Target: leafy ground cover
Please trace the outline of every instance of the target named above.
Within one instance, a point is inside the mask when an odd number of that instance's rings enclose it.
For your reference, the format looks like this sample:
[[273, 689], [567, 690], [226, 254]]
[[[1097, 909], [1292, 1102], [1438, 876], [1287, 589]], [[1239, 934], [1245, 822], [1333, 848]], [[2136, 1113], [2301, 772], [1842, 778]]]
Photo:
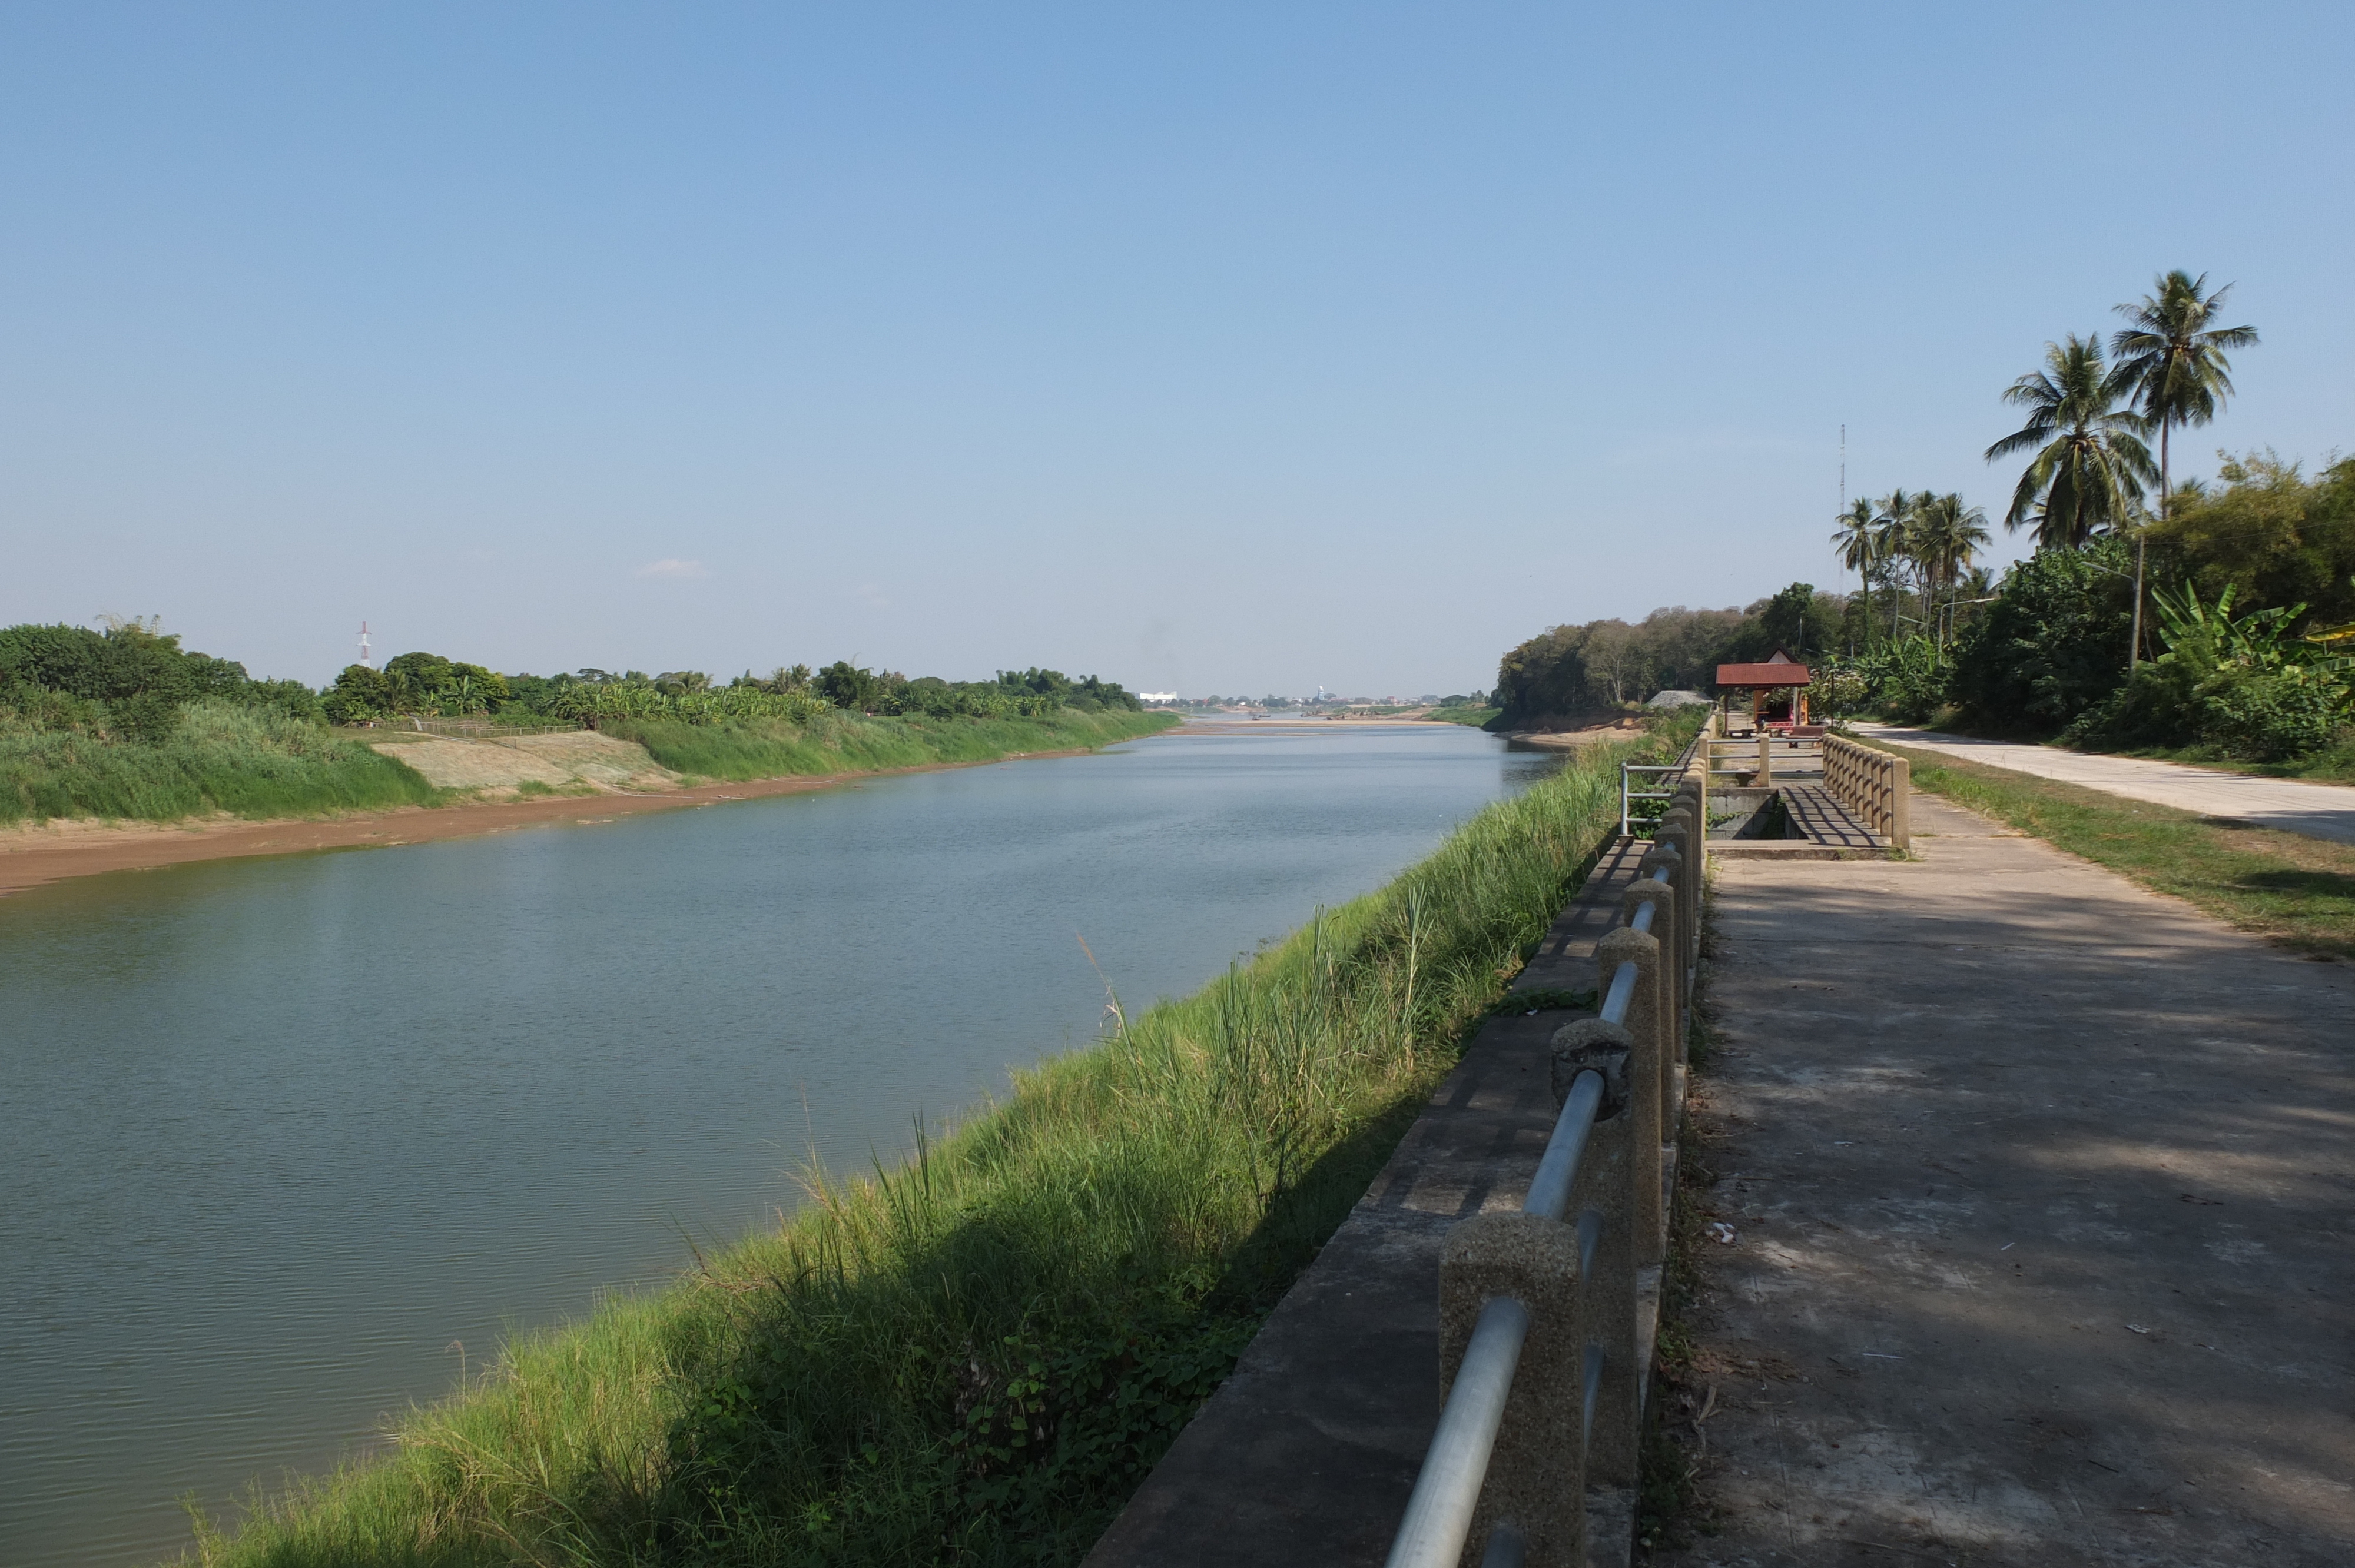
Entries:
[[2196, 814], [1920, 750], [1870, 742], [1910, 760], [1913, 783], [1986, 813], [2252, 932], [2313, 954], [2355, 959], [2355, 848], [2292, 833], [2228, 825]]
[[481, 1382], [402, 1422], [386, 1458], [257, 1502], [234, 1535], [201, 1527], [197, 1559], [209, 1568], [510, 1563], [1068, 1563], [1082, 1556], [1358, 1197], [1615, 826], [1617, 762], [1655, 743], [1588, 748], [1555, 777], [1486, 810], [1386, 888], [1335, 910], [1195, 995], [1129, 1018], [1115, 1001], [1105, 1041], [1018, 1075], [1010, 1097], [888, 1171], [848, 1183], [811, 1176], [811, 1202], [777, 1232], [750, 1239], [662, 1292], [607, 1302], [590, 1320], [519, 1339]]

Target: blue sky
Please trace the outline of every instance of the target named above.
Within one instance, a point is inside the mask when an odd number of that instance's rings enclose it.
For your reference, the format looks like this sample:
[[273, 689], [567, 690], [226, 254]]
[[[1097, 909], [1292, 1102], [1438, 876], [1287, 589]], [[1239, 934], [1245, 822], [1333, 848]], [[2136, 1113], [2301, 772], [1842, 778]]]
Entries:
[[2237, 358], [2240, 399], [2178, 453], [2269, 444], [2308, 463], [2355, 443], [2355, 312], [2349, 309], [2355, 7], [2322, 6], [827, 5], [17, 4], [0, 25], [0, 621], [145, 613], [261, 674], [330, 677], [365, 616], [383, 653], [421, 647], [503, 668], [744, 669], [837, 659], [964, 678], [1032, 662], [1181, 691], [1428, 692], [1487, 684], [1500, 650], [1553, 622], [1754, 599], [1797, 577], [1828, 587], [1841, 424], [1852, 493], [1955, 488], [1998, 514], [2013, 476], [1977, 455], [2009, 428], [1998, 395], [2053, 336], [2100, 328], [2163, 267], [2210, 271], [2266, 340]]

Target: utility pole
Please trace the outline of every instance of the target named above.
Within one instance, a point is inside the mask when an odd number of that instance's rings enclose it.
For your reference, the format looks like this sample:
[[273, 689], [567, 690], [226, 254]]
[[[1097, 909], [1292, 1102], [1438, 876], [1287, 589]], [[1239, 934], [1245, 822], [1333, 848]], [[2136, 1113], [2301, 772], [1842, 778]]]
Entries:
[[[1838, 470], [1839, 506], [1838, 516], [1844, 520], [1848, 510], [1846, 497], [1845, 422], [1839, 426], [1839, 456]], [[1869, 593], [1869, 581], [1864, 569], [1859, 567], [1860, 593], [1866, 597], [1868, 614], [1870, 610]], [[1850, 639], [1849, 658], [1854, 659], [1854, 642]]]

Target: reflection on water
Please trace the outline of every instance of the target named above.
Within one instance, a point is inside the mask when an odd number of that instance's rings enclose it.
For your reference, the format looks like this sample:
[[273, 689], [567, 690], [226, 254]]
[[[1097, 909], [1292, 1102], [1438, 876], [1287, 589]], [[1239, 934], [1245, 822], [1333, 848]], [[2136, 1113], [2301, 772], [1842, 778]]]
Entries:
[[147, 1562], [187, 1542], [178, 1494], [221, 1506], [250, 1480], [325, 1467], [410, 1401], [434, 1398], [513, 1326], [581, 1312], [602, 1287], [663, 1277], [699, 1242], [730, 1240], [796, 1201], [792, 1172], [814, 1152], [836, 1171], [897, 1158], [917, 1117], [936, 1119], [1005, 1086], [1007, 1069], [1090, 1040], [1104, 998], [1075, 937], [1082, 933], [1127, 1004], [1191, 990], [1256, 943], [1384, 880], [1465, 816], [1555, 765], [1470, 730], [1175, 734], [1097, 755], [891, 779], [837, 790], [460, 842], [115, 874], [0, 901], [0, 1562], [21, 1566]]

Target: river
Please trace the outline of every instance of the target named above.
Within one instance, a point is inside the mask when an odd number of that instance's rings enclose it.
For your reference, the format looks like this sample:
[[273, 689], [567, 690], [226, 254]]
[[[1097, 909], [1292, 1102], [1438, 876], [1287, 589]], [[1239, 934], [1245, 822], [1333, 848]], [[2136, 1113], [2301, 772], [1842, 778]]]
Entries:
[[581, 1313], [604, 1290], [655, 1281], [794, 1204], [810, 1158], [840, 1173], [898, 1159], [918, 1118], [933, 1123], [1006, 1088], [1007, 1070], [1091, 1041], [1113, 983], [1128, 1007], [1197, 988], [1239, 954], [1384, 881], [1479, 808], [1550, 771], [1555, 761], [1457, 726], [1356, 728], [1188, 729], [1092, 755], [883, 779], [813, 793], [436, 843], [199, 864], [84, 878], [0, 900], [0, 1560], [17, 1568], [146, 1563], [190, 1544], [180, 1495], [222, 1510], [244, 1489], [357, 1454], [390, 1412], [441, 1394], [514, 1328]]

